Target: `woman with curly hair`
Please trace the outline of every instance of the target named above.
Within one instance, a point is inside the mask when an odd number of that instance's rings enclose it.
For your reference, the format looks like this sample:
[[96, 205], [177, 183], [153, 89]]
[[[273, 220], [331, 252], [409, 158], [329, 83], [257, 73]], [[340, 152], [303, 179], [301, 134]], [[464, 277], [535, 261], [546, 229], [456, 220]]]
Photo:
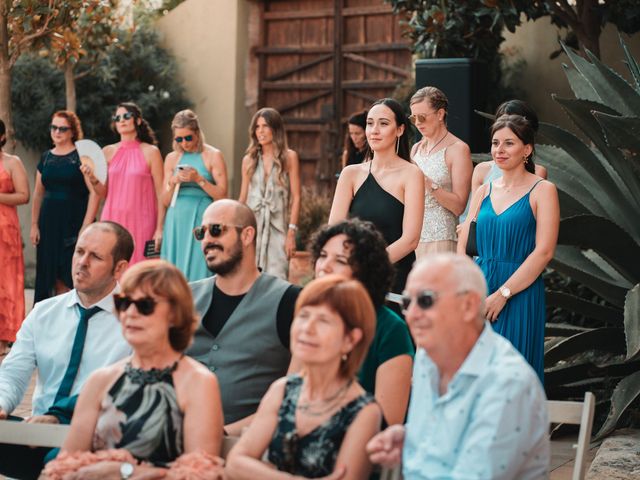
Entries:
[[92, 186], [101, 198], [106, 198], [101, 219], [117, 222], [127, 229], [134, 237], [135, 249], [130, 264], [144, 260], [145, 242], [154, 239], [156, 252], [160, 250], [164, 217], [164, 210], [161, 200], [163, 177], [163, 162], [154, 133], [137, 105], [131, 102], [124, 102], [119, 104], [112, 119], [112, 129], [120, 135], [120, 142], [103, 147], [108, 167], [108, 178], [105, 186], [97, 180], [87, 165], [83, 166], [83, 170], [89, 177]]
[[301, 188], [300, 184], [299, 161], [297, 153], [288, 148], [284, 123], [278, 111], [272, 108], [262, 108], [253, 116], [249, 130], [250, 143], [242, 162], [242, 180], [239, 201], [245, 203], [253, 210], [257, 220], [257, 238], [256, 261], [262, 271], [284, 279], [288, 278], [288, 261], [295, 251], [295, 237], [300, 207]]
[[66, 292], [73, 287], [71, 272], [71, 263], [76, 241], [81, 230], [95, 220], [100, 199], [90, 188], [89, 179], [83, 177], [81, 163], [74, 142], [83, 138], [82, 126], [76, 114], [70, 111], [56, 111], [52, 117], [50, 127], [51, 137], [54, 147], [44, 153], [38, 163], [32, 205], [30, 240], [36, 248], [36, 277], [34, 297], [35, 302]]
[[391, 286], [393, 278], [393, 269], [386, 251], [386, 244], [383, 237], [371, 222], [352, 219], [321, 228], [314, 236], [311, 245], [316, 277], [321, 277], [327, 274], [340, 274], [360, 281], [367, 291], [375, 307], [377, 320], [375, 335], [358, 375], [358, 381], [369, 393], [373, 394], [380, 405], [388, 424], [400, 424], [404, 421], [409, 398], [414, 349], [407, 325], [397, 314], [384, 305], [385, 296]]

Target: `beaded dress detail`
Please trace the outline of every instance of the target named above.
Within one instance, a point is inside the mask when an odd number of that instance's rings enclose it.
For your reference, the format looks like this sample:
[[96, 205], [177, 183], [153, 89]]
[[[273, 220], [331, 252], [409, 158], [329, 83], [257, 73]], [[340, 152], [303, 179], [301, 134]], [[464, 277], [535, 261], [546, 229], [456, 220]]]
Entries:
[[[429, 189], [425, 189], [425, 204], [424, 217], [421, 234], [420, 242], [430, 242], [447, 240], [452, 241], [457, 241], [456, 231], [457, 217], [438, 202]], [[434, 153], [427, 155], [423, 148], [418, 148], [414, 156], [414, 161], [422, 171], [424, 175], [428, 176], [432, 181], [439, 185], [440, 188], [450, 192], [452, 189], [452, 182], [450, 173], [445, 160], [446, 147]]]

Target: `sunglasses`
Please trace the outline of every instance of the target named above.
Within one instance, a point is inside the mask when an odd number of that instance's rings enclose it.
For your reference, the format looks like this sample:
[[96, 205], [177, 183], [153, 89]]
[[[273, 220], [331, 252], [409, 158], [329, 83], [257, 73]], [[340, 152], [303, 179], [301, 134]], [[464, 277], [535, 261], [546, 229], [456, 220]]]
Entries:
[[245, 227], [235, 225], [213, 224], [208, 224], [197, 227], [193, 229], [193, 233], [196, 240], [203, 241], [206, 232], [207, 230], [212, 237], [219, 237], [224, 233], [230, 228], [241, 229]]
[[59, 131], [60, 133], [64, 133], [72, 129], [70, 128], [72, 127], [64, 126], [60, 126], [52, 124], [50, 125], [50, 129], [52, 132]]
[[152, 298], [146, 297], [136, 300], [134, 300], [127, 296], [117, 295], [113, 295], [113, 298], [116, 311], [123, 312], [127, 310], [131, 304], [134, 304], [138, 312], [142, 315], [147, 316], [153, 313], [158, 302]]
[[419, 121], [419, 123], [424, 123], [429, 115], [437, 113], [438, 112], [428, 112], [430, 113], [422, 114], [422, 113], [410, 115], [408, 118], [412, 124], [416, 125]]
[[[401, 295], [400, 298], [403, 312], [406, 312], [409, 308], [413, 300], [415, 299], [418, 306], [421, 310], [427, 310], [431, 308], [435, 303], [439, 296], [436, 292], [428, 290], [424, 290], [418, 293], [415, 297], [406, 294]], [[455, 295], [460, 295], [464, 294], [468, 292], [468, 290], [461, 290], [463, 291], [456, 292]]]
[[182, 136], [176, 137], [173, 139], [178, 143], [182, 143], [183, 141], [190, 142], [193, 140], [193, 135], [188, 135], [181, 137]]
[[125, 120], [129, 120], [135, 116], [134, 113], [130, 112], [124, 112], [126, 113], [114, 115], [112, 118], [113, 122], [117, 123], [121, 121], [121, 119]]

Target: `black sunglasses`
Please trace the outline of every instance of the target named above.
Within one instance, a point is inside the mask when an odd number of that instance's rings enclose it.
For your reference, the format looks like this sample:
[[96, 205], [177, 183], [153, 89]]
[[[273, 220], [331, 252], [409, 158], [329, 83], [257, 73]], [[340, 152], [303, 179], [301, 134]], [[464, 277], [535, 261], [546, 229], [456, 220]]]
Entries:
[[57, 130], [58, 131], [61, 133], [64, 133], [70, 130], [71, 128], [72, 127], [64, 126], [60, 126], [52, 124], [50, 125], [50, 129], [52, 132]]
[[190, 142], [193, 140], [193, 135], [188, 135], [181, 137], [182, 136], [175, 137], [174, 140], [178, 143], [182, 143], [183, 141]]
[[113, 122], [118, 123], [121, 119], [128, 120], [134, 117], [134, 113], [130, 112], [124, 112], [126, 113], [114, 115], [112, 118]]
[[129, 297], [115, 294], [113, 297], [115, 308], [118, 312], [123, 312], [127, 310], [131, 304], [134, 304], [138, 312], [142, 315], [147, 316], [153, 313], [158, 302], [152, 298], [146, 297], [136, 300]]
[[[414, 297], [407, 294], [404, 294], [400, 296], [401, 303], [403, 312], [406, 312], [410, 306], [415, 297], [418, 307], [422, 310], [427, 310], [431, 308], [439, 297], [438, 293], [433, 291], [427, 290], [423, 290]], [[456, 296], [468, 293], [468, 290], [461, 290], [463, 291], [454, 292]]]
[[207, 230], [212, 237], [218, 237], [224, 233], [230, 228], [241, 229], [245, 227], [235, 225], [213, 224], [208, 224], [197, 227], [193, 229], [193, 233], [196, 240], [201, 241], [204, 239], [205, 234]]

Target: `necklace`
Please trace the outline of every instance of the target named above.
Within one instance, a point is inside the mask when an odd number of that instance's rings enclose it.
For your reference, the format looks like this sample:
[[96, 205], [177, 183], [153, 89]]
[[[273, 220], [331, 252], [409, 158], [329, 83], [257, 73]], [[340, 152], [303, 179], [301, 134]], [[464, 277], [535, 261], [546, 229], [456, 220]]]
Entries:
[[426, 155], [429, 156], [433, 151], [447, 136], [449, 132], [446, 129], [444, 136], [439, 139], [428, 151], [427, 149]]
[[328, 398], [314, 402], [298, 403], [296, 409], [307, 415], [316, 417], [324, 415], [333, 410], [346, 394], [353, 381], [352, 379], [351, 379], [338, 389], [335, 394]]

